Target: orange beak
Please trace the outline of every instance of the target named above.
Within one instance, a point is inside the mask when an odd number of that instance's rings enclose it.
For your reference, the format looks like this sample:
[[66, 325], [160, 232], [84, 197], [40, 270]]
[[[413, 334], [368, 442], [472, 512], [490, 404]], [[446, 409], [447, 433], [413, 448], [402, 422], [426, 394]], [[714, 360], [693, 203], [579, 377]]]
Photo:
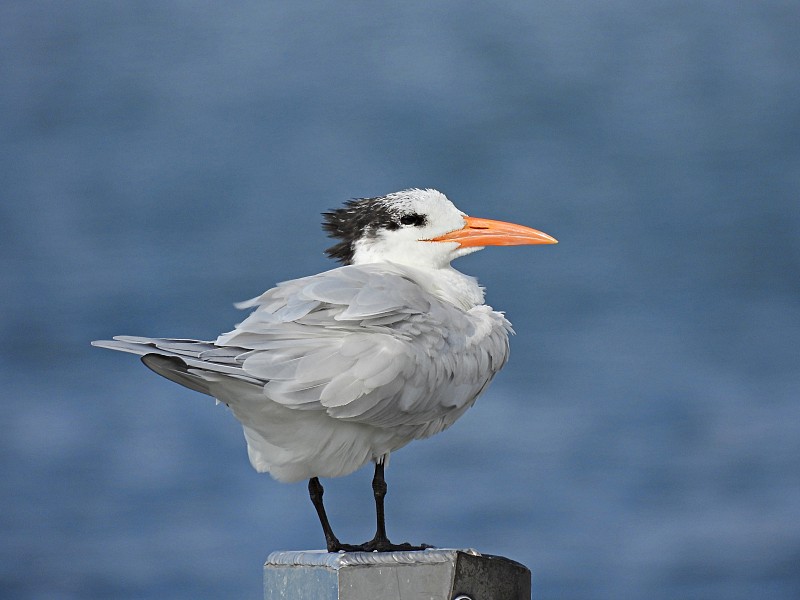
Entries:
[[502, 246], [536, 244], [554, 244], [558, 243], [556, 239], [538, 230], [511, 223], [465, 216], [466, 225], [462, 228], [432, 239], [435, 242], [457, 242], [462, 247]]

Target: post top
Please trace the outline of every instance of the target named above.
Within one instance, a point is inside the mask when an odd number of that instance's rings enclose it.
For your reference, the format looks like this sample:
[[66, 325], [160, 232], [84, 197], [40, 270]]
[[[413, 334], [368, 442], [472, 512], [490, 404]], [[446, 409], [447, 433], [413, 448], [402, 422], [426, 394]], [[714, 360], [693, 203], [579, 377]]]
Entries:
[[266, 560], [265, 566], [295, 566], [324, 567], [337, 570], [343, 567], [364, 565], [432, 564], [455, 561], [459, 553], [475, 556], [482, 556], [475, 549], [448, 549], [430, 548], [419, 551], [383, 552], [352, 552], [330, 553], [324, 550], [286, 551], [276, 551], [271, 553]]

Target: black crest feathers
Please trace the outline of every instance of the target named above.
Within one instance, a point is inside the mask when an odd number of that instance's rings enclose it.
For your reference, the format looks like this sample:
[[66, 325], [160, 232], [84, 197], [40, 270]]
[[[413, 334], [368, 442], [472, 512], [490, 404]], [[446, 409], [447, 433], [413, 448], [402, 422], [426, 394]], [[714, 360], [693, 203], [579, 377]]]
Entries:
[[355, 243], [360, 239], [367, 237], [375, 236], [380, 229], [392, 230], [400, 228], [399, 215], [396, 208], [387, 203], [384, 197], [354, 199], [346, 202], [343, 208], [336, 209], [323, 213], [324, 220], [322, 226], [329, 236], [340, 241], [329, 248], [325, 252], [329, 257], [345, 264], [351, 264], [355, 250]]

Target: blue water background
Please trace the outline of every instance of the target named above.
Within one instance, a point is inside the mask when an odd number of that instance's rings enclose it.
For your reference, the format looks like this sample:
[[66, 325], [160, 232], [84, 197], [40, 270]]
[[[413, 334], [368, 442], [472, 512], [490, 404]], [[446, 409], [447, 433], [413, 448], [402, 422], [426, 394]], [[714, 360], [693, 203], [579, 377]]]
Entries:
[[[482, 280], [494, 308], [505, 310], [516, 328], [511, 361], [484, 397], [450, 431], [395, 453], [389, 469], [388, 524], [392, 538], [503, 554], [532, 568], [535, 598], [799, 598], [800, 579], [800, 5], [787, 1], [416, 2], [57, 2], [8, 0], [0, 5], [0, 411], [0, 595], [4, 598], [260, 598], [261, 564], [271, 550], [321, 548], [322, 537], [303, 484], [282, 485], [250, 469], [240, 428], [224, 407], [153, 375], [130, 356], [89, 348], [89, 340], [123, 334], [213, 338], [243, 316], [231, 306], [281, 281], [330, 268], [319, 213], [351, 197], [377, 195], [411, 186], [439, 188], [469, 214], [525, 223], [558, 237], [559, 246], [488, 249], [455, 265]], [[336, 530], [347, 541], [367, 540], [374, 531], [369, 468], [328, 484], [326, 497]]]

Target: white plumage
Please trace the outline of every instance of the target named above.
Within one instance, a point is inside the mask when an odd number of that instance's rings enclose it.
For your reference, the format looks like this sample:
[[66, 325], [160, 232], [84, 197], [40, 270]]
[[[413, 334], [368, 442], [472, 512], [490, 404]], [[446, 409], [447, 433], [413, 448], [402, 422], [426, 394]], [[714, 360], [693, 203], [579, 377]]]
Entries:
[[469, 408], [508, 359], [509, 321], [483, 303], [483, 292], [474, 279], [451, 268], [450, 260], [490, 244], [555, 243], [553, 239], [535, 230], [467, 217], [435, 190], [408, 190], [383, 197], [350, 202], [345, 208], [326, 214], [328, 232], [342, 241], [328, 253], [348, 264], [316, 275], [285, 282], [238, 307], [253, 310], [240, 325], [211, 342], [122, 336], [93, 345], [139, 354], [148, 366], [165, 377], [225, 402], [243, 426], [250, 460], [254, 468], [284, 482], [345, 475], [373, 461], [382, 465], [384, 457], [413, 440], [426, 438], [447, 428]]

